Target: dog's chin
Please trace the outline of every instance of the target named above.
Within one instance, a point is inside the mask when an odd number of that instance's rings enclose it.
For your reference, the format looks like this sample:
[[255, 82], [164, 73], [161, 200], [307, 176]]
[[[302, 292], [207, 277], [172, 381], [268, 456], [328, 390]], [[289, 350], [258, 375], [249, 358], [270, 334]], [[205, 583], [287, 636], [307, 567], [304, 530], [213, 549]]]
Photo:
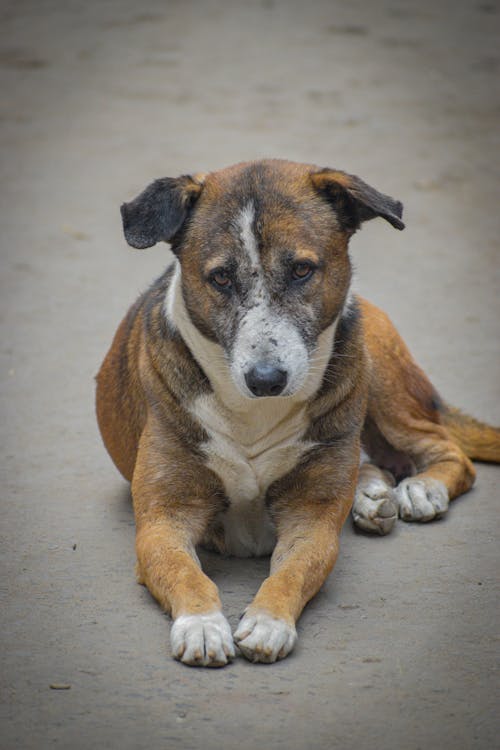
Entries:
[[249, 400], [257, 401], [270, 400], [277, 401], [292, 397], [294, 394], [287, 391], [276, 395], [262, 396], [256, 395], [247, 390], [243, 395]]

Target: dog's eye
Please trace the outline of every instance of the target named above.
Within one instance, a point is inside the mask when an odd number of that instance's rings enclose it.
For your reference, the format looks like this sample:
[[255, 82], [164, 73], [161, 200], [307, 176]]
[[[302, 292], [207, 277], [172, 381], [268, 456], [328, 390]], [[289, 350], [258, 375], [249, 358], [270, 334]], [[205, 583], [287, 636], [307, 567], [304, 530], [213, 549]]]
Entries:
[[210, 280], [215, 287], [222, 290], [228, 290], [232, 285], [232, 280], [229, 274], [225, 269], [219, 269], [211, 273]]
[[292, 278], [297, 281], [305, 281], [313, 274], [314, 270], [314, 266], [307, 262], [298, 262], [293, 265], [292, 270]]

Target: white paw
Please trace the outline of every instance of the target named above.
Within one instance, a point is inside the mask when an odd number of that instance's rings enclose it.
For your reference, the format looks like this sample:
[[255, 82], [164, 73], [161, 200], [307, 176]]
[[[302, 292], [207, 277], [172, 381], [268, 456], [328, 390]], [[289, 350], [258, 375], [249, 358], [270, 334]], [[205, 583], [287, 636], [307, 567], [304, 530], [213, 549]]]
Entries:
[[366, 531], [383, 535], [388, 534], [392, 529], [398, 517], [398, 508], [395, 491], [382, 480], [378, 479], [371, 479], [366, 482], [361, 483], [356, 490], [355, 498], [352, 510], [353, 519], [356, 525]]
[[416, 476], [402, 481], [396, 489], [400, 517], [406, 521], [416, 521], [425, 522], [442, 516], [448, 511], [449, 499], [447, 488], [441, 481], [428, 477], [420, 477]]
[[233, 638], [244, 656], [252, 662], [258, 662], [271, 663], [286, 656], [292, 651], [297, 639], [297, 634], [294, 626], [281, 619], [275, 618], [263, 613], [243, 615]]
[[181, 660], [185, 664], [196, 666], [218, 667], [226, 665], [235, 655], [233, 640], [229, 624], [220, 611], [208, 614], [200, 615], [181, 615], [174, 622], [171, 629], [171, 642], [174, 658]]

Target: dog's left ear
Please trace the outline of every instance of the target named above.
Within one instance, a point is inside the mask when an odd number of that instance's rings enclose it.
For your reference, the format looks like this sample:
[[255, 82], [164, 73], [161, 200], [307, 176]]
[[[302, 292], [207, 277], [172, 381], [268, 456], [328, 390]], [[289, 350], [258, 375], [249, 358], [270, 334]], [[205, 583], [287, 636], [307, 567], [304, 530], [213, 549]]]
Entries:
[[161, 241], [170, 242], [183, 225], [199, 195], [202, 189], [203, 175], [156, 179], [135, 199], [121, 206], [121, 211], [124, 233], [128, 244], [135, 248], [142, 249], [150, 247]]
[[330, 169], [324, 169], [310, 175], [316, 189], [326, 197], [335, 208], [341, 222], [347, 231], [355, 232], [362, 222], [380, 216], [390, 223], [394, 227], [400, 230], [404, 229], [404, 224], [401, 220], [403, 208], [402, 203], [378, 191], [356, 176], [341, 171]]

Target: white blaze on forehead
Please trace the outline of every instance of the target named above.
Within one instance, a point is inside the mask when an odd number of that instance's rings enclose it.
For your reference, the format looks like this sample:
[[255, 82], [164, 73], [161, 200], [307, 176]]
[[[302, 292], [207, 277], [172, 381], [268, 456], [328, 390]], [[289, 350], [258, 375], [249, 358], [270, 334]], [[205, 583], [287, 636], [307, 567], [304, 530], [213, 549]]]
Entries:
[[253, 225], [255, 217], [255, 211], [253, 202], [249, 202], [240, 212], [237, 219], [237, 223], [243, 247], [251, 262], [252, 266], [256, 266], [260, 265], [260, 259], [257, 246], [257, 243], [253, 229]]
[[245, 376], [257, 362], [265, 362], [287, 372], [288, 382], [283, 395], [295, 394], [304, 389], [310, 396], [318, 388], [332, 351], [336, 325], [338, 320], [319, 336], [316, 349], [313, 355], [314, 366], [311, 371], [311, 361], [304, 337], [299, 325], [277, 309], [270, 298], [266, 284], [265, 272], [261, 265], [256, 237], [254, 232], [255, 210], [254, 203], [250, 201], [240, 211], [235, 222], [243, 248], [252, 266], [258, 273], [254, 274], [248, 299], [251, 304], [241, 318], [230, 356], [230, 363], [232, 378], [242, 393], [250, 396]]

